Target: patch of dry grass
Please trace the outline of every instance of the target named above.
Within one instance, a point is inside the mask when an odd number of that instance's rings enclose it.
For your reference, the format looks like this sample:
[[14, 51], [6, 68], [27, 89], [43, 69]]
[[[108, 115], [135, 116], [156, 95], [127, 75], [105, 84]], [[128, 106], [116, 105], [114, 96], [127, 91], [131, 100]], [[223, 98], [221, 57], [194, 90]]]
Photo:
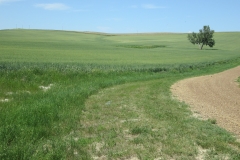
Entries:
[[[157, 143], [154, 139], [157, 130], [156, 127], [161, 129], [161, 124], [153, 126], [154, 121], [148, 117], [148, 116], [144, 111], [144, 107], [139, 104], [139, 99], [141, 99], [142, 93], [146, 92], [147, 87], [133, 84], [128, 84], [123, 86], [117, 86], [103, 90], [99, 94], [91, 96], [86, 103], [86, 110], [83, 114], [84, 117], [81, 122], [82, 122], [84, 135], [87, 137], [92, 137], [96, 141], [89, 146], [89, 151], [93, 157], [103, 157], [120, 158], [131, 159], [131, 157], [137, 157], [136, 153], [141, 154], [139, 153], [151, 154], [154, 152], [159, 151], [157, 155], [161, 156], [161, 144]], [[145, 143], [147, 139], [149, 142]]]

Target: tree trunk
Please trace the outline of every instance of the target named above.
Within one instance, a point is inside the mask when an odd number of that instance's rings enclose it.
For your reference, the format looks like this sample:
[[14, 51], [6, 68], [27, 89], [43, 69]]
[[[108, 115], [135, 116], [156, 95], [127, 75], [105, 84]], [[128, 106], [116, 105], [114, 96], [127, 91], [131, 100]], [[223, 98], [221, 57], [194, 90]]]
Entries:
[[199, 44], [199, 49], [203, 50], [202, 49], [204, 44]]

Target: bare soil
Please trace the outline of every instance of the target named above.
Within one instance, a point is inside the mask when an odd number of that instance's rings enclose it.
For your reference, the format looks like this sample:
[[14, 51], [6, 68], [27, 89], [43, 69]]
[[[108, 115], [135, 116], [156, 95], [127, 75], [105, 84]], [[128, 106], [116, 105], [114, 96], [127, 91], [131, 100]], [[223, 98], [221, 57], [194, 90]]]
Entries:
[[240, 137], [240, 89], [239, 85], [236, 81], [240, 75], [240, 66], [220, 73], [212, 75], [191, 78], [180, 81], [172, 85], [171, 89], [173, 96], [191, 106], [191, 110], [196, 113], [200, 114], [202, 118], [211, 119], [215, 119], [218, 125], [223, 128], [235, 134]]

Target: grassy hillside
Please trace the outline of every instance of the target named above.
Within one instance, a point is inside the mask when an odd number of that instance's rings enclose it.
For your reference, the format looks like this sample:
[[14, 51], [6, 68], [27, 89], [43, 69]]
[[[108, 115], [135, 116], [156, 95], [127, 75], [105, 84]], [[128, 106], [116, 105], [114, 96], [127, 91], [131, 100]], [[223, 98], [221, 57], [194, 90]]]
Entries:
[[4, 30], [0, 32], [0, 61], [17, 62], [42, 62], [65, 63], [97, 64], [112, 65], [162, 65], [194, 63], [199, 63], [209, 61], [216, 61], [235, 58], [239, 56], [239, 45], [234, 45], [239, 42], [239, 38], [240, 33], [215, 33], [216, 45], [213, 49], [204, 46], [204, 51], [198, 50], [198, 46], [195, 46], [188, 42], [187, 38], [187, 34], [147, 34], [119, 35], [97, 34], [91, 34], [74, 32], [54, 31], [28, 30]]
[[236, 66], [240, 64], [239, 33], [216, 33], [216, 46], [212, 49], [205, 47], [201, 52], [197, 46], [192, 45], [187, 41], [186, 34], [142, 34], [120, 35], [97, 34], [57, 31], [21, 30], [5, 30], [0, 32], [0, 159], [86, 159], [107, 158], [112, 159], [123, 158], [153, 159], [157, 158], [166, 159], [195, 159], [199, 157], [207, 159], [240, 159], [240, 144], [232, 134], [207, 121], [198, 120], [192, 116], [187, 105], [178, 102], [172, 98], [169, 89], [172, 84], [178, 80], [189, 77], [218, 72]]

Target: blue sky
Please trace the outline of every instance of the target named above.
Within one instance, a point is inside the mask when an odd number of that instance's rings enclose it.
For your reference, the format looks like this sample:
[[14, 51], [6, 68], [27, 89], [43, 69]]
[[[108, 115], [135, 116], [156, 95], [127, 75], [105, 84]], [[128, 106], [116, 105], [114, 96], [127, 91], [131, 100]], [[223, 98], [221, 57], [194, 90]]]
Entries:
[[224, 31], [240, 31], [240, 0], [77, 0], [6, 0], [0, 0], [0, 29], [11, 29], [15, 28], [36, 29], [70, 30], [79, 31], [90, 31], [114, 33], [166, 32], [188, 32], [197, 31], [203, 27], [203, 25], [208, 25], [217, 32]]

